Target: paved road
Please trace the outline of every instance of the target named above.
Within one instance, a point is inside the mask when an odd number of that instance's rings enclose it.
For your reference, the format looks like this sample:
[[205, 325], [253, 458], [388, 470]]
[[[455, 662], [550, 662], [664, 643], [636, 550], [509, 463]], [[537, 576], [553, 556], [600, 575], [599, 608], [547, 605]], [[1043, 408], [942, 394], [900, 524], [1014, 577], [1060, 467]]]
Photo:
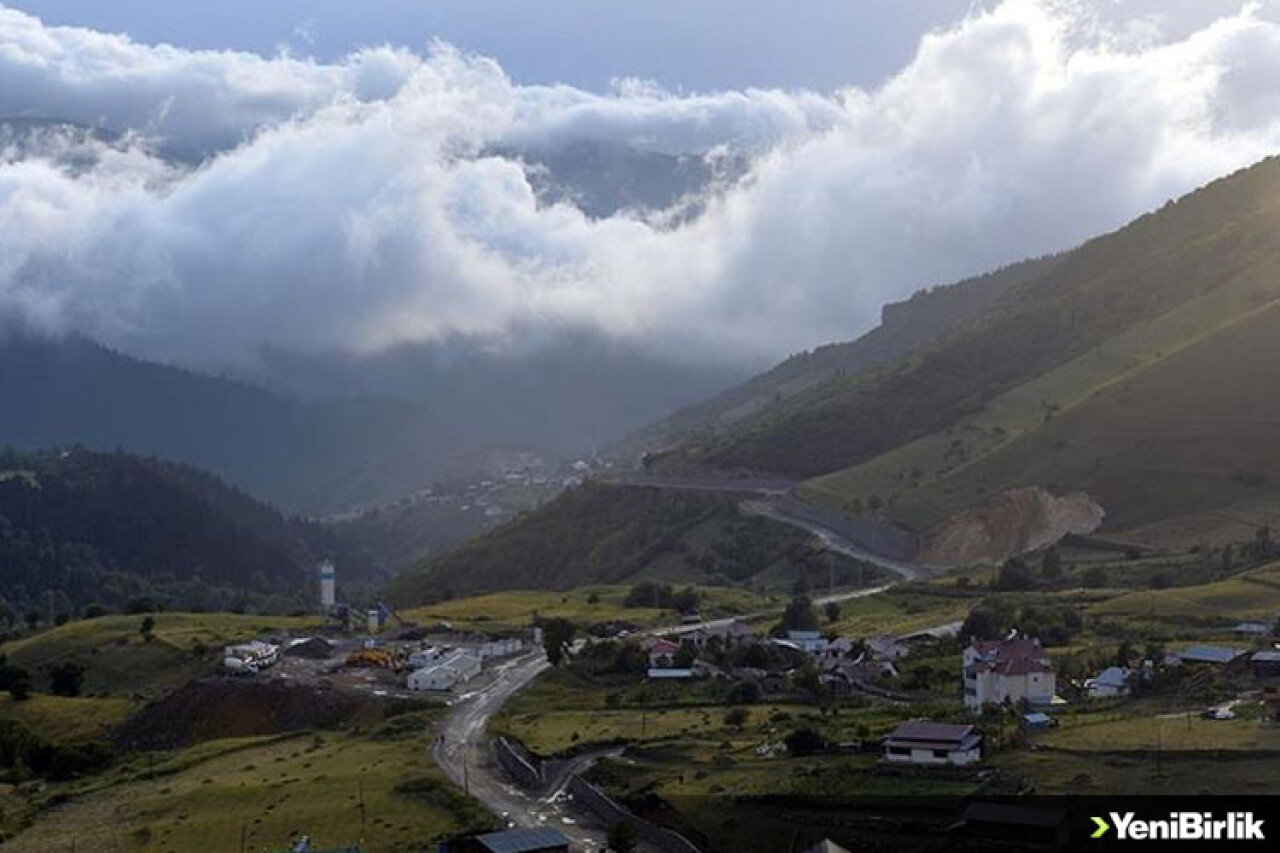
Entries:
[[720, 492], [754, 496], [742, 503], [742, 510], [803, 529], [817, 537], [827, 549], [885, 568], [908, 581], [922, 580], [936, 573], [938, 568], [908, 559], [917, 550], [914, 536], [886, 521], [866, 518], [853, 519], [800, 500], [795, 493], [796, 481], [755, 479], [740, 480], [631, 473], [620, 473], [603, 477], [603, 481], [615, 484], [683, 491]]
[[[513, 785], [492, 759], [486, 726], [505, 703], [549, 665], [540, 651], [536, 651], [498, 666], [488, 681], [474, 691], [459, 696], [453, 703], [432, 754], [447, 776], [492, 811], [516, 826], [554, 825], [570, 837], [577, 851], [603, 851], [605, 828], [591, 822], [588, 816], [572, 812], [562, 790], [570, 775], [586, 768], [599, 755], [583, 755], [558, 775], [551, 794], [542, 798], [530, 794]], [[614, 478], [630, 485], [689, 490], [746, 493], [758, 498], [744, 502], [744, 509], [804, 529], [817, 537], [827, 549], [884, 567], [910, 582], [930, 576], [934, 568], [877, 553], [846, 534], [839, 523], [827, 521], [821, 512], [800, 504], [790, 493], [794, 483], [779, 481], [696, 481], [643, 477]], [[777, 612], [772, 610], [754, 614], [653, 630], [655, 634], [675, 635]], [[831, 601], [844, 601], [885, 592], [892, 584], [816, 598], [819, 606]]]
[[[486, 727], [491, 719], [513, 695], [550, 665], [539, 650], [498, 665], [489, 680], [480, 687], [454, 699], [433, 750], [433, 758], [453, 783], [467, 791], [493, 813], [515, 826], [552, 825], [569, 836], [575, 851], [599, 851], [604, 849], [605, 829], [587, 821], [582, 815], [571, 811], [563, 796], [537, 797], [515, 786], [492, 758]], [[585, 765], [592, 757], [585, 755], [581, 763]]]

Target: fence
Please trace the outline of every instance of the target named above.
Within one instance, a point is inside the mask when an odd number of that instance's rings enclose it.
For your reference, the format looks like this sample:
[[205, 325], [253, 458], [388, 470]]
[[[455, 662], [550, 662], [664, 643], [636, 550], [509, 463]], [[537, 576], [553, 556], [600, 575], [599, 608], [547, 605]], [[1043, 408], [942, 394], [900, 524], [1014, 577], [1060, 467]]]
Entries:
[[496, 759], [510, 777], [522, 787], [533, 790], [541, 790], [545, 784], [544, 772], [540, 762], [536, 762], [527, 757], [521, 749], [504, 737], [499, 737], [494, 741], [493, 746]]
[[634, 825], [640, 839], [668, 853], [702, 853], [699, 848], [682, 835], [638, 817], [629, 810], [612, 799], [600, 789], [585, 780], [580, 776], [574, 775], [569, 782], [569, 789], [575, 800], [590, 810], [608, 827], [623, 820]]

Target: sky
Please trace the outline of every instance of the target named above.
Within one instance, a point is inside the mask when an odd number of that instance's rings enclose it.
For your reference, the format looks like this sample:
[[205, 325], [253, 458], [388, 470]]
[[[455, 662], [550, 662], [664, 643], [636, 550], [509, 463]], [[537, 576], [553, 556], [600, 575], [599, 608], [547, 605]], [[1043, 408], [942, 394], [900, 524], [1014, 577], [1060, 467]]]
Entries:
[[[1074, 245], [1280, 148], [1280, 13], [1275, 2], [1048, 0], [758, 3], [754, 0], [620, 4], [565, 0], [537, 4], [406, 2], [313, 2], [182, 4], [123, 0], [48, 0], [0, 6], [0, 117], [56, 118], [111, 130], [110, 140], [53, 130], [22, 146], [0, 144], [0, 311], [52, 331], [81, 331], [134, 354], [200, 364], [250, 362], [265, 344], [308, 352], [363, 352], [462, 335], [512, 345], [569, 328], [594, 332], [675, 360], [762, 364], [825, 342], [851, 339], [874, 325], [885, 302], [1014, 261]], [[751, 166], [742, 181], [711, 188], [698, 216], [673, 219], [632, 210], [593, 220], [570, 204], [540, 204], [519, 161], [493, 152], [586, 139], [670, 154], [743, 157]]]

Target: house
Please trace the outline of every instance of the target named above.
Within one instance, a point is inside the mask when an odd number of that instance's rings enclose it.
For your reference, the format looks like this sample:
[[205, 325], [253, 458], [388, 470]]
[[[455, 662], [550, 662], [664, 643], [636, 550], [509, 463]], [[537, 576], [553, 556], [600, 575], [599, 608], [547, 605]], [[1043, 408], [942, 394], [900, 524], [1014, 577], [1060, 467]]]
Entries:
[[569, 853], [569, 839], [556, 828], [545, 826], [512, 829], [442, 842], [438, 848], [438, 853]]
[[452, 669], [442, 665], [436, 665], [416, 670], [409, 675], [407, 682], [407, 689], [414, 691], [444, 691], [452, 689], [458, 679]]
[[985, 705], [1024, 701], [1032, 705], [1048, 705], [1053, 702], [1056, 690], [1056, 675], [1052, 664], [1038, 640], [1016, 635], [1004, 640], [988, 641], [973, 640], [963, 653], [962, 671], [964, 682], [964, 698], [966, 707], [979, 712]]
[[1096, 699], [1117, 697], [1129, 695], [1130, 691], [1129, 680], [1133, 674], [1129, 668], [1114, 666], [1104, 670], [1096, 677], [1086, 680], [1084, 685], [1090, 698]]
[[1241, 636], [1260, 637], [1269, 635], [1272, 631], [1272, 625], [1266, 622], [1252, 621], [1246, 621], [1240, 623], [1233, 627], [1232, 632]]
[[658, 638], [647, 644], [650, 668], [658, 669], [671, 667], [680, 648], [679, 644], [663, 638]]
[[1280, 650], [1262, 650], [1253, 654], [1249, 660], [1252, 669], [1256, 677], [1272, 677], [1280, 674]]
[[1208, 645], [1196, 645], [1189, 648], [1179, 654], [1180, 660], [1184, 663], [1219, 665], [1229, 664], [1242, 656], [1244, 652], [1240, 650]]
[[468, 681], [480, 674], [482, 666], [481, 659], [476, 655], [468, 651], [456, 650], [439, 659], [439, 665], [450, 669], [454, 674], [457, 681], [462, 682]]
[[933, 723], [925, 721], [910, 721], [902, 724], [885, 739], [883, 757], [890, 762], [924, 765], [945, 765], [964, 766], [976, 763], [981, 759], [982, 737], [972, 725], [957, 725]]
[[862, 651], [861, 644], [854, 639], [841, 637], [828, 642], [824, 648], [814, 656], [820, 664], [833, 664], [845, 660], [854, 660]]
[[891, 635], [878, 635], [866, 638], [865, 643], [868, 651], [873, 657], [884, 660], [895, 660], [908, 654], [909, 648], [897, 638]]
[[693, 643], [695, 647], [701, 650], [714, 639], [718, 641], [723, 649], [727, 650], [750, 643], [757, 639], [759, 632], [736, 619], [726, 623], [714, 624], [701, 627], [685, 635], [688, 640]]
[[820, 631], [788, 630], [785, 641], [808, 654], [816, 654], [826, 651], [828, 642]]

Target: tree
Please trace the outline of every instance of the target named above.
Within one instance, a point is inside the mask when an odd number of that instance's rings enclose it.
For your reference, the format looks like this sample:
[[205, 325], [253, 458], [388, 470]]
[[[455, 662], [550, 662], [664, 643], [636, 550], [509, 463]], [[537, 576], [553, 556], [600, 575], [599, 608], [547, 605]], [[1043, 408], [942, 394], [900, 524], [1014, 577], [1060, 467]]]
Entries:
[[996, 589], [1006, 590], [1026, 590], [1032, 586], [1033, 580], [1031, 571], [1024, 561], [1017, 557], [1007, 560], [1000, 568], [994, 585]]
[[824, 614], [829, 623], [834, 623], [840, 620], [842, 612], [839, 602], [835, 601], [828, 601], [824, 607]]
[[565, 661], [569, 647], [572, 642], [575, 630], [571, 622], [563, 618], [552, 618], [542, 622], [543, 644], [548, 661], [554, 666], [558, 667]]
[[697, 650], [690, 641], [686, 640], [681, 643], [679, 648], [673, 658], [673, 666], [677, 669], [688, 669], [692, 667], [697, 658]]
[[793, 598], [785, 610], [782, 619], [781, 626], [784, 631], [815, 631], [819, 629], [819, 620], [813, 609], [812, 600], [807, 595], [798, 595]]
[[156, 621], [153, 616], [147, 614], [141, 622], [139, 628], [139, 632], [145, 642], [150, 643], [154, 638], [154, 632]]
[[811, 755], [825, 748], [825, 739], [817, 729], [811, 726], [804, 726], [793, 730], [785, 736], [784, 742], [789, 752], [795, 756], [804, 756]]
[[612, 853], [632, 853], [637, 849], [638, 835], [635, 824], [627, 820], [620, 820], [611, 825], [607, 834], [606, 841], [608, 850]]
[[50, 689], [53, 694], [59, 696], [72, 697], [79, 696], [82, 689], [85, 672], [85, 667], [73, 661], [69, 661], [50, 667], [48, 671], [50, 679]]
[[1042, 559], [1041, 569], [1044, 576], [1049, 579], [1055, 580], [1061, 577], [1063, 572], [1063, 562], [1060, 553], [1055, 546], [1046, 551]]
[[725, 713], [724, 720], [725, 725], [741, 731], [749, 721], [750, 717], [750, 713], [746, 708], [738, 707], [733, 707]]
[[14, 701], [25, 701], [29, 696], [30, 692], [31, 678], [28, 671], [20, 667], [8, 663], [6, 656], [0, 654], [0, 690], [7, 690]]

